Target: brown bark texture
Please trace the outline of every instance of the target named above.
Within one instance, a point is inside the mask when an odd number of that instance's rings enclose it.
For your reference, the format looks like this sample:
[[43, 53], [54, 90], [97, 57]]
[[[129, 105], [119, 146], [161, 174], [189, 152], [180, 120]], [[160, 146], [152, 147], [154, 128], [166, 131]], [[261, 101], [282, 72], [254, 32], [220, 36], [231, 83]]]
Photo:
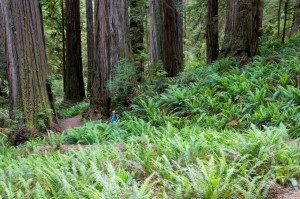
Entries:
[[293, 24], [291, 30], [288, 35], [290, 35], [294, 33], [296, 31], [300, 29], [300, 0], [297, 0], [295, 7], [295, 14]]
[[93, 0], [86, 0], [86, 9], [87, 27], [87, 45], [88, 63], [88, 82], [87, 89], [89, 93], [91, 89], [91, 78], [93, 69], [94, 55], [94, 27], [93, 22], [94, 24], [93, 17]]
[[84, 84], [83, 79], [82, 65], [81, 44], [81, 38], [80, 15], [80, 0], [65, 0], [66, 6], [65, 5], [66, 12], [66, 64], [64, 72], [64, 84], [65, 100], [69, 102], [74, 103], [79, 102], [83, 100], [85, 96]]
[[286, 0], [284, 6], [285, 4], [284, 9], [284, 19], [283, 32], [282, 34], [281, 43], [284, 43], [285, 42], [285, 38], [287, 34], [287, 30], [286, 32], [287, 26], [287, 22], [288, 12], [289, 0]]
[[238, 1], [234, 0], [228, 0], [226, 25], [225, 32], [224, 45], [223, 49], [225, 56], [231, 56], [236, 58], [241, 61], [242, 64], [246, 64], [250, 59], [258, 53], [259, 47], [258, 47], [260, 35], [260, 31], [262, 24], [262, 4], [261, 0], [242, 0]]
[[281, 22], [280, 24], [281, 20], [281, 12], [282, 4], [282, 0], [279, 0], [279, 3], [277, 17], [277, 36], [280, 37], [280, 32], [281, 30], [280, 31], [281, 26]]
[[51, 121], [51, 116], [48, 112], [51, 108], [50, 102], [46, 87], [47, 69], [47, 65], [45, 49], [43, 39], [41, 15], [38, 2], [37, 0], [26, 1], [12, 0], [0, 0], [0, 8], [3, 15], [3, 22], [5, 52], [7, 61], [7, 67], [9, 86], [10, 114], [13, 119], [16, 119], [27, 128], [38, 128], [42, 119], [46, 125], [49, 126]]
[[130, 36], [134, 63], [137, 75], [137, 81], [140, 82], [142, 81], [142, 77], [144, 70], [144, 59], [141, 54], [144, 49], [144, 24], [143, 26], [145, 8], [144, 1], [138, 0], [131, 0], [130, 3]]
[[151, 53], [150, 57], [151, 63], [155, 65], [161, 61], [169, 77], [173, 77], [178, 75], [183, 66], [183, 17], [182, 12], [180, 8], [182, 4], [182, 0], [150, 0], [150, 10], [151, 14], [150, 19], [150, 45]]
[[208, 5], [207, 24], [206, 43], [207, 63], [211, 63], [213, 61], [217, 60], [219, 55], [218, 28], [218, 0], [208, 0]]
[[163, 60], [163, 28], [163, 14], [162, 5], [163, 1], [155, 0], [149, 0], [150, 8], [150, 61], [152, 64], [156, 64], [161, 61]]
[[95, 0], [95, 16], [94, 20], [95, 32], [94, 31], [95, 37], [94, 67], [91, 82], [91, 116], [100, 114], [100, 117], [106, 117], [110, 115], [111, 107], [111, 96], [115, 93], [111, 93], [109, 87], [109, 83], [114, 77], [120, 65], [120, 61], [125, 60], [130, 60], [132, 55], [129, 32], [128, 2], [127, 0]]

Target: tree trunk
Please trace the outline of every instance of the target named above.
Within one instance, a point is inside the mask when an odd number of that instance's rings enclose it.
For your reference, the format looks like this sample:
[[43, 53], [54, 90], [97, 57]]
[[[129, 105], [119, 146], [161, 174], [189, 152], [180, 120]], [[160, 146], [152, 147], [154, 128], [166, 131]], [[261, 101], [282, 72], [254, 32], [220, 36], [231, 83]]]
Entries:
[[131, 0], [130, 3], [130, 29], [131, 43], [133, 55], [134, 63], [136, 69], [137, 75], [137, 81], [140, 82], [142, 81], [142, 75], [144, 71], [144, 59], [142, 55], [141, 54], [144, 49], [144, 28], [143, 23], [144, 21], [143, 12], [145, 12], [145, 6], [143, 2], [144, 1], [135, 0]]
[[66, 13], [66, 65], [64, 73], [64, 82], [65, 100], [69, 102], [74, 103], [78, 102], [84, 99], [85, 95], [82, 68], [81, 42], [80, 14], [80, 0], [66, 0], [66, 7], [65, 5]]
[[295, 13], [293, 23], [291, 30], [288, 35], [291, 35], [292, 34], [299, 29], [300, 29], [300, 0], [297, 0], [295, 7]]
[[[66, 14], [64, 4], [65, 4], [64, 0], [61, 0], [61, 7], [62, 23], [61, 29], [62, 41], [62, 66], [63, 72], [65, 75], [66, 67], [66, 45], [65, 28], [65, 12]], [[63, 84], [64, 82], [64, 89], [66, 86], [66, 82], [64, 79]]]
[[281, 14], [282, 0], [279, 0], [279, 5], [277, 17], [277, 33], [278, 39], [280, 37], [280, 33], [281, 29], [280, 30], [281, 26], [280, 24], [281, 20]]
[[218, 0], [208, 0], [208, 7], [207, 26], [206, 40], [207, 58], [207, 63], [211, 63], [213, 61], [218, 59], [219, 52], [218, 33]]
[[91, 90], [91, 78], [93, 69], [94, 55], [94, 35], [93, 12], [93, 0], [86, 0], [86, 9], [87, 27], [87, 45], [88, 63], [88, 84], [87, 89], [89, 93]]
[[152, 64], [156, 65], [161, 60], [167, 73], [169, 77], [173, 77], [178, 75], [183, 66], [183, 17], [178, 5], [175, 3], [182, 5], [182, 0], [150, 0], [151, 19], [150, 28], [150, 43], [151, 53], [150, 59]]
[[289, 0], [286, 0], [285, 2], [284, 13], [285, 11], [284, 20], [283, 30], [281, 42], [283, 44], [285, 42], [286, 32], [287, 21], [288, 11]]
[[174, 77], [178, 75], [183, 66], [183, 15], [179, 9], [176, 5], [176, 3], [182, 4], [182, 0], [177, 0], [175, 3], [175, 0], [165, 0], [163, 4], [164, 24], [165, 30], [163, 31], [164, 37], [164, 58], [163, 62], [165, 66], [165, 70], [167, 71], [169, 77]]
[[154, 73], [154, 71], [157, 65], [158, 64], [162, 63], [164, 54], [163, 51], [163, 9], [162, 11], [163, 6], [162, 5], [163, 1], [161, 0], [149, 0], [150, 8], [150, 56], [150, 60], [152, 73]]
[[45, 48], [43, 40], [41, 14], [37, 0], [26, 1], [12, 0], [0, 0], [0, 9], [2, 10], [4, 23], [5, 48], [5, 52], [7, 60], [7, 68], [9, 85], [10, 115], [12, 118], [17, 120], [27, 128], [40, 128], [43, 120], [45, 126], [42, 127], [49, 127], [51, 120], [51, 115], [49, 111], [52, 108], [50, 102], [46, 87], [47, 67]]
[[262, 21], [262, 4], [261, 0], [242, 0], [238, 1], [232, 0], [228, 0], [227, 15], [224, 43], [224, 48], [223, 50], [226, 56], [231, 56], [237, 58], [242, 64], [246, 64], [249, 60], [249, 59], [258, 54], [258, 46]]
[[95, 0], [95, 39], [94, 70], [91, 83], [91, 108], [93, 112], [89, 113], [93, 116], [100, 114], [100, 117], [106, 117], [110, 115], [111, 103], [111, 96], [115, 93], [111, 93], [109, 89], [109, 83], [114, 77], [118, 69], [120, 60], [131, 60], [131, 48], [129, 36], [128, 4], [127, 0]]

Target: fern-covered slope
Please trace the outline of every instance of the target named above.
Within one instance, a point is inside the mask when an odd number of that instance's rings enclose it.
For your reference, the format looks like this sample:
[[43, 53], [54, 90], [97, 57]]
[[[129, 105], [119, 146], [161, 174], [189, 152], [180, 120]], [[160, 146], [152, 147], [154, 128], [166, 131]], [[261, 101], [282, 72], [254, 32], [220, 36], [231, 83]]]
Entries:
[[[130, 112], [124, 113], [118, 123], [87, 122], [83, 127], [72, 129], [60, 135], [51, 133], [42, 140], [35, 140], [17, 148], [8, 148], [4, 143], [4, 137], [0, 143], [0, 196], [4, 198], [265, 198], [273, 184], [278, 183], [284, 186], [300, 179], [300, 157], [299, 140], [291, 140], [291, 137], [299, 137], [299, 107], [300, 41], [292, 40], [282, 47], [275, 42], [264, 45], [261, 57], [256, 57], [252, 65], [242, 68], [235, 62], [227, 59], [219, 61], [210, 66], [199, 66], [183, 73], [179, 79], [160, 94], [150, 91], [145, 92], [153, 94], [139, 97]], [[41, 152], [39, 145], [54, 145], [58, 150], [62, 144], [94, 144], [94, 147], [62, 153], [55, 151]]]

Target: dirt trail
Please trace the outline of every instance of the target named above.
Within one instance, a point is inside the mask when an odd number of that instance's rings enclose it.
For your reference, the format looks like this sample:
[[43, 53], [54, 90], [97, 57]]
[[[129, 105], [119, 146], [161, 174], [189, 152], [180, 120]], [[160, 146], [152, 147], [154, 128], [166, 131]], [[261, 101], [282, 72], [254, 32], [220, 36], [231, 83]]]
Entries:
[[74, 117], [61, 120], [61, 124], [60, 127], [61, 131], [64, 131], [74, 127], [78, 127], [83, 125], [83, 122], [81, 121], [82, 117], [81, 115], [78, 115]]
[[300, 188], [297, 189], [299, 190], [288, 190], [286, 193], [278, 195], [275, 199], [300, 199]]

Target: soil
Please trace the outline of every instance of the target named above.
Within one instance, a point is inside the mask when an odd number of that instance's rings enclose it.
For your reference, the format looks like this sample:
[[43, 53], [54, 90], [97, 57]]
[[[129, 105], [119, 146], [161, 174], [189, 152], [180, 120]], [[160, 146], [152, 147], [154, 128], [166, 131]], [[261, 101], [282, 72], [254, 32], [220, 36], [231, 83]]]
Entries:
[[74, 127], [78, 127], [83, 125], [83, 122], [81, 121], [82, 117], [81, 115], [77, 115], [77, 116], [70, 118], [64, 119], [60, 121], [61, 125], [60, 126], [60, 131], [62, 132]]
[[285, 188], [277, 184], [275, 184], [271, 189], [267, 197], [267, 199], [300, 199], [300, 189], [299, 187], [296, 191], [294, 188], [290, 187]]
[[274, 199], [300, 199], [300, 190], [298, 187], [298, 190], [294, 190], [293, 188], [293, 190], [289, 189], [286, 190], [286, 193], [281, 194], [275, 197]]
[[[36, 129], [19, 128], [12, 131], [8, 129], [2, 128], [0, 128], [0, 132], [5, 133], [7, 136], [7, 140], [9, 144], [13, 146], [17, 146], [24, 143], [29, 140], [33, 139], [37, 137], [42, 137], [46, 135], [47, 135], [47, 131], [43, 131]], [[60, 126], [56, 124], [55, 123], [51, 124], [51, 129], [55, 132], [62, 132], [74, 127], [78, 127], [83, 125], [82, 119], [82, 115], [79, 115], [74, 117], [66, 119], [59, 120]]]

